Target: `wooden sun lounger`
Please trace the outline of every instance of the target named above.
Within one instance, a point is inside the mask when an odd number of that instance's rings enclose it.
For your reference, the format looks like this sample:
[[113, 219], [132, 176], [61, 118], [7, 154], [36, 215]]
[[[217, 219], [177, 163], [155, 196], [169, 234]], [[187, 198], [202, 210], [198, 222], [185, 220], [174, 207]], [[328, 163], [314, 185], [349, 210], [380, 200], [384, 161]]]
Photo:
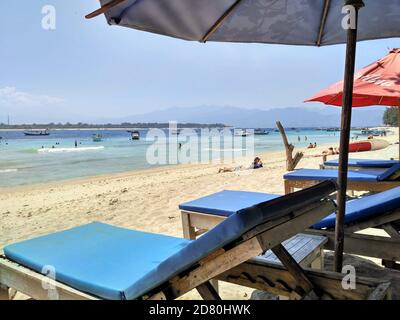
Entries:
[[[209, 299], [216, 296], [216, 292], [207, 284], [209, 280], [226, 271], [272, 248], [274, 252], [292, 272], [294, 277], [299, 280], [299, 286], [308, 294], [314, 290], [312, 284], [302, 272], [300, 267], [290, 256], [280, 243], [303, 230], [309, 225], [331, 212], [334, 208], [334, 204], [327, 199], [318, 203], [313, 203], [301, 209], [286, 214], [278, 218], [256, 227], [242, 235], [240, 239], [235, 243], [230, 244], [227, 248], [217, 250], [204, 259], [198, 262], [198, 266], [163, 285], [142, 298], [147, 299], [169, 299], [176, 298], [193, 289], [200, 287], [199, 293], [205, 298]], [[4, 257], [0, 257], [0, 283], [4, 286], [20, 291], [35, 299], [43, 298], [47, 293], [42, 287], [43, 276], [11, 262]], [[81, 295], [75, 290], [54, 282], [54, 285], [67, 294], [63, 298], [79, 298], [86, 299], [90, 297], [86, 294]]]
[[[353, 179], [351, 175], [367, 173], [367, 171], [353, 171], [349, 170], [349, 177], [347, 183], [347, 189], [350, 191], [365, 191], [380, 192], [400, 186], [400, 168], [398, 163], [391, 168], [383, 168], [383, 170], [390, 173], [383, 179], [379, 179], [379, 174], [375, 173], [376, 177], [369, 180], [365, 179], [359, 179], [359, 177]], [[319, 177], [314, 179], [310, 177], [314, 175], [302, 177], [288, 177], [298, 170], [293, 171], [284, 175], [284, 190], [285, 194], [291, 193], [295, 191], [295, 189], [301, 189], [309, 187], [319, 183], [325, 180], [336, 179], [335, 174], [330, 178], [325, 178]], [[314, 170], [310, 169], [301, 169], [297, 172], [305, 171], [307, 170], [316, 173], [321, 170], [322, 173], [325, 169]], [[371, 168], [371, 170], [377, 169], [379, 168]], [[333, 170], [326, 170], [331, 172]]]
[[[279, 296], [287, 297], [290, 299], [298, 299], [298, 295], [296, 291], [297, 284], [291, 275], [289, 271], [282, 266], [271, 264], [264, 261], [252, 259], [244, 263], [223, 273], [216, 277], [217, 280], [236, 284], [264, 291]], [[363, 277], [357, 277], [356, 290], [343, 290], [342, 283], [343, 275], [335, 272], [317, 270], [308, 268], [303, 268], [304, 272], [313, 284], [319, 288], [323, 288], [322, 299], [331, 300], [391, 300], [391, 283], [371, 278]]]
[[[366, 191], [379, 192], [391, 189], [400, 186], [400, 181], [379, 181], [375, 182], [353, 181], [347, 181], [347, 190], [352, 191]], [[284, 185], [285, 183], [285, 194], [291, 193], [298, 189], [302, 189], [310, 187], [317, 184], [322, 181], [316, 180], [285, 180]]]
[[[378, 181], [374, 182], [358, 181], [352, 181], [348, 180], [347, 185], [347, 190], [352, 191], [363, 191], [380, 192], [394, 188], [400, 186], [400, 181]], [[303, 189], [317, 184], [321, 182], [320, 180], [284, 180], [284, 191], [286, 195], [293, 192], [297, 189]]]
[[[400, 209], [390, 212], [354, 223], [345, 225], [345, 252], [347, 253], [382, 259], [382, 264], [389, 268], [396, 269], [400, 269], [400, 265], [396, 262], [400, 262]], [[214, 227], [219, 223], [226, 219], [226, 216], [222, 216], [197, 212], [194, 211], [182, 210], [181, 214], [184, 238], [194, 239]], [[310, 229], [306, 229], [305, 233], [325, 237], [329, 240], [324, 244], [324, 248], [328, 250], [334, 250], [334, 241], [335, 237], [334, 230], [330, 229], [326, 230]], [[374, 228], [383, 229], [388, 235], [388, 237], [355, 233], [370, 228]], [[317, 255], [316, 259], [320, 258]]]
[[[400, 270], [400, 265], [396, 262], [400, 261], [400, 208], [398, 210], [365, 220], [361, 222], [350, 224], [345, 227], [345, 246], [344, 251], [347, 253], [382, 259], [382, 264], [389, 268]], [[308, 229], [306, 232], [311, 234], [323, 236], [327, 237], [326, 249], [334, 250], [334, 230], [322, 230]], [[383, 229], [388, 235], [388, 237], [356, 233], [369, 228], [374, 228]]]
[[[324, 198], [336, 188], [331, 182], [325, 182], [314, 188], [285, 197], [285, 203], [289, 203], [287, 208], [281, 207], [282, 201], [273, 203], [268, 205], [269, 210], [273, 209], [274, 215], [265, 222], [250, 229], [234, 241], [215, 250], [183, 272], [141, 296], [142, 299], [174, 299], [191, 290], [196, 288], [204, 299], [221, 299], [208, 280], [215, 278], [240, 266], [253, 257], [257, 256], [269, 249], [280, 259], [296, 284], [291, 295], [296, 298], [311, 298], [324, 297], [324, 288], [319, 286], [296, 262], [281, 244], [285, 240], [300, 232], [334, 210], [335, 206], [331, 201]], [[58, 299], [96, 299], [96, 297], [83, 293], [57, 281], [48, 282], [48, 278], [39, 273], [17, 264], [1, 255], [0, 260], [0, 272], [1, 298], [7, 298], [9, 288], [19, 291], [35, 299], [48, 299], [49, 289], [57, 289]], [[303, 205], [292, 204], [306, 196], [313, 200]], [[371, 288], [382, 288], [383, 281], [371, 281]], [[365, 291], [360, 292], [357, 288], [353, 293], [360, 298], [364, 298]], [[251, 208], [257, 212], [263, 209], [262, 205]], [[326, 274], [319, 274], [316, 276], [324, 278]], [[385, 290], [385, 296], [389, 289], [388, 283]], [[341, 280], [336, 279], [338, 286]], [[275, 203], [280, 204], [274, 207]], [[43, 281], [47, 281], [45, 286]]]

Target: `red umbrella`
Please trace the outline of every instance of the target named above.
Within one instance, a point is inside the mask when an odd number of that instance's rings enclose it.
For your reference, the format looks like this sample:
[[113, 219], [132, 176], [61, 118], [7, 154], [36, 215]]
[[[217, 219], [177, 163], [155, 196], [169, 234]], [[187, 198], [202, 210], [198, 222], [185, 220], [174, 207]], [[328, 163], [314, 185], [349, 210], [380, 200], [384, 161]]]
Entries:
[[[394, 106], [400, 106], [400, 49], [392, 49], [386, 56], [371, 64], [357, 72], [354, 77], [353, 98], [352, 107], [359, 107], [375, 105]], [[314, 96], [306, 100], [306, 102], [315, 101], [322, 102], [329, 105], [342, 106], [343, 98], [343, 80], [334, 84], [328, 88], [318, 93]]]
[[[352, 104], [353, 107], [361, 107], [375, 105], [396, 106], [400, 106], [400, 49], [391, 49], [386, 56], [371, 64], [365, 67], [356, 73], [354, 77], [353, 97]], [[314, 96], [306, 100], [306, 102], [317, 101], [330, 105], [338, 106], [342, 106], [343, 92], [343, 80], [334, 84], [328, 88], [321, 91]], [[400, 107], [397, 112], [400, 126]], [[400, 148], [399, 153], [400, 156]]]
[[[342, 112], [341, 126], [342, 130], [340, 145], [341, 151], [339, 161], [338, 176], [339, 187], [337, 199], [338, 207], [338, 212], [336, 220], [335, 235], [335, 271], [340, 271], [340, 267], [342, 262], [342, 256], [338, 255], [343, 251], [344, 243], [344, 230], [345, 198], [347, 186], [348, 149], [351, 114], [351, 106], [355, 107], [359, 107], [375, 105], [400, 106], [400, 49], [392, 49], [388, 55], [364, 68], [351, 77], [351, 73], [348, 73], [346, 78], [347, 82], [339, 82], [320, 92], [314, 96], [306, 100], [306, 102], [317, 101], [330, 105], [340, 106], [344, 106], [344, 112]], [[400, 125], [400, 107], [397, 112]], [[343, 88], [348, 89], [350, 86], [350, 90], [343, 94]], [[354, 59], [350, 65], [354, 67]]]

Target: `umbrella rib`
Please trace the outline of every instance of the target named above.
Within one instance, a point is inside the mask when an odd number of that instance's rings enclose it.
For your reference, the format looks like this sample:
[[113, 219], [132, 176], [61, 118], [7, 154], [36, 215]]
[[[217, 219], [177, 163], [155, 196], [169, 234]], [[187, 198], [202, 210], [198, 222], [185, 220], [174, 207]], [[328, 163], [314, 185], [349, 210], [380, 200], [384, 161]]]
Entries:
[[205, 43], [219, 28], [223, 23], [231, 14], [235, 8], [239, 5], [242, 0], [236, 0], [223, 14], [215, 23], [206, 33], [202, 38], [200, 41], [201, 42]]
[[125, 1], [127, 0], [113, 0], [111, 1], [100, 8], [85, 16], [86, 19], [90, 19], [98, 16], [104, 13], [112, 8]]
[[330, 2], [330, 0], [325, 0], [324, 2], [324, 6], [321, 18], [320, 26], [318, 36], [316, 43], [317, 46], [321, 46], [323, 34], [325, 27], [326, 22], [329, 10]]

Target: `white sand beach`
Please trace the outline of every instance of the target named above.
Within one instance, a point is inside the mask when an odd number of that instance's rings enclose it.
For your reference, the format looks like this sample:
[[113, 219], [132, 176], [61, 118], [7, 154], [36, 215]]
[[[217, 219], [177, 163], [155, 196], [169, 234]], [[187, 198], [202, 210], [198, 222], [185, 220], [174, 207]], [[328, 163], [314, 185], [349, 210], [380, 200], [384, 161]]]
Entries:
[[[123, 227], [175, 236], [182, 236], [181, 220], [178, 205], [183, 202], [226, 189], [254, 191], [273, 193], [284, 193], [282, 176], [285, 172], [285, 153], [283, 151], [259, 154], [264, 163], [264, 168], [260, 169], [217, 174], [220, 164], [202, 164], [180, 165], [140, 171], [106, 175], [82, 179], [54, 182], [40, 185], [19, 187], [0, 190], [0, 248], [14, 242], [94, 221], [100, 221]], [[398, 158], [398, 135], [397, 130], [394, 135], [385, 137], [391, 144], [387, 149], [350, 155], [354, 158]], [[221, 284], [221, 296], [226, 299], [249, 299], [252, 289], [223, 284]], [[315, 149], [296, 150], [305, 154], [298, 167], [317, 168], [323, 159], [315, 156], [328, 146], [320, 146]], [[195, 291], [185, 294], [184, 299], [195, 299], [200, 298]], [[248, 165], [252, 159], [241, 159], [236, 164]]]

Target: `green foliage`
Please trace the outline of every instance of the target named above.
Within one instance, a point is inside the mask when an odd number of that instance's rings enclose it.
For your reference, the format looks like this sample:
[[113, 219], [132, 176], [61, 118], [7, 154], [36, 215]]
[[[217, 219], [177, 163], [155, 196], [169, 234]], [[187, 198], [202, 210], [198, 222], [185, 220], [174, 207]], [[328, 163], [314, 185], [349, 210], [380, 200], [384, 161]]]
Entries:
[[385, 125], [396, 126], [398, 126], [398, 108], [400, 108], [400, 107], [387, 107], [385, 111], [383, 117], [383, 121]]

